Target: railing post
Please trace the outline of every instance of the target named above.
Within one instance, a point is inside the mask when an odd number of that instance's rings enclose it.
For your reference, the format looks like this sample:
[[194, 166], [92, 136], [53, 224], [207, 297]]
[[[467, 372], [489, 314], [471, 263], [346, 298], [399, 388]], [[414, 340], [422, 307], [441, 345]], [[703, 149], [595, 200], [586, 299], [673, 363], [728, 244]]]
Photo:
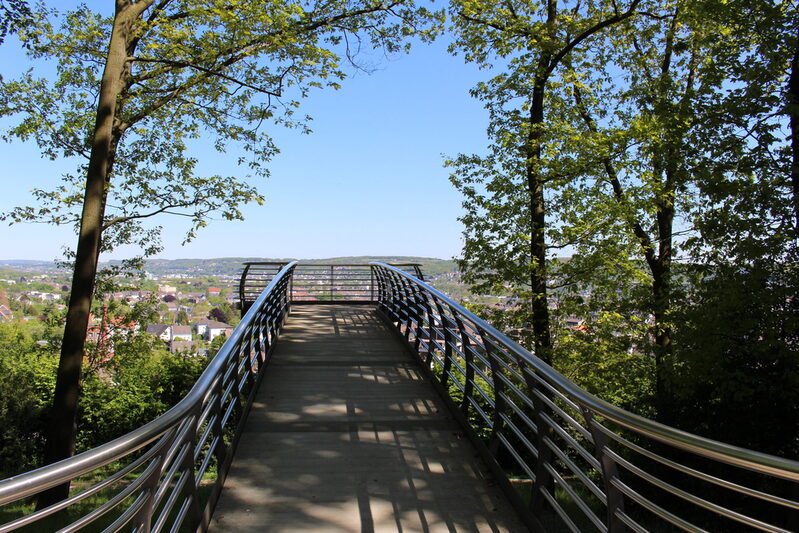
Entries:
[[164, 470], [164, 465], [166, 454], [174, 439], [174, 435], [177, 435], [177, 428], [172, 428], [173, 438], [168, 438], [165, 436], [158, 440], [155, 445], [161, 448], [157, 456], [151, 460], [157, 461], [157, 467], [153, 469], [148, 478], [142, 487], [142, 490], [147, 492], [146, 503], [137, 511], [136, 515], [132, 521], [135, 526], [136, 530], [142, 533], [148, 533], [151, 531], [153, 514], [155, 509], [153, 501], [157, 490], [158, 482]]
[[535, 469], [535, 478], [531, 495], [530, 507], [535, 516], [540, 516], [543, 510], [545, 499], [541, 492], [546, 491], [550, 493], [554, 491], [554, 481], [547, 467], [551, 462], [552, 452], [546, 442], [553, 432], [544, 418], [545, 402], [535, 396], [536, 389], [535, 380], [528, 375], [529, 370], [524, 362], [520, 362], [520, 367], [524, 376], [528, 395], [533, 403], [533, 420], [536, 425], [536, 445], [537, 455]]
[[445, 319], [445, 315], [443, 306], [437, 298], [435, 301], [439, 314], [444, 335], [444, 352], [442, 355], [442, 371], [439, 379], [442, 386], [446, 386], [449, 371], [451, 367], [452, 353], [452, 346], [454, 340], [450, 330], [447, 326]]
[[415, 285], [408, 284], [412, 297], [413, 304], [412, 307], [416, 321], [416, 325], [414, 347], [417, 353], [421, 357], [422, 353], [421, 350], [423, 342], [423, 336], [427, 334], [425, 326], [425, 315], [428, 309], [425, 299], [422, 295], [422, 291]]
[[[425, 359], [425, 363], [428, 369], [430, 367], [433, 355], [434, 345], [434, 341], [437, 337], [437, 334], [435, 324], [435, 316], [432, 305], [430, 303], [430, 297], [425, 294], [422, 298], [427, 316], [428, 325], [427, 332], [428, 337], [427, 342], [427, 355]], [[421, 292], [417, 293], [421, 295]]]
[[290, 273], [290, 275], [288, 285], [288, 298], [292, 303], [294, 300], [294, 291], [293, 287], [294, 283], [294, 274], [296, 269], [293, 268]]
[[600, 430], [596, 429], [593, 413], [584, 407], [580, 406], [581, 412], [591, 435], [594, 446], [594, 454], [601, 466], [601, 471], [607, 502], [606, 508], [607, 512], [606, 521], [609, 533], [622, 533], [627, 530], [625, 524], [617, 518], [617, 511], [624, 512], [624, 495], [613, 483], [613, 479], [619, 477], [615, 461], [605, 452], [609, 445], [608, 438]]
[[405, 317], [405, 330], [404, 335], [407, 342], [410, 342], [410, 336], [412, 328], [412, 311], [410, 302], [411, 298], [411, 292], [410, 285], [405, 278], [398, 277], [398, 286], [400, 286], [400, 305]]
[[198, 428], [197, 424], [202, 411], [201, 406], [197, 406], [195, 414], [191, 417], [191, 426], [188, 434], [190, 437], [187, 443], [188, 449], [184, 461], [183, 469], [187, 474], [187, 480], [184, 489], [185, 496], [191, 498], [190, 511], [190, 520], [192, 529], [196, 529], [203, 520], [203, 513], [200, 506], [197, 483], [195, 477], [194, 452], [197, 445], [197, 436]]
[[239, 288], [239, 293], [240, 309], [241, 317], [244, 317], [248, 308], [245, 301], [245, 288], [246, 280], [249, 270], [252, 265], [248, 263], [245, 267], [243, 271], [240, 279]]
[[263, 334], [264, 319], [263, 314], [259, 312], [254, 322], [251, 338], [252, 338], [252, 343], [255, 347], [255, 352], [259, 365], [259, 370], [265, 359], [264, 343], [263, 340], [264, 339]]
[[469, 336], [466, 332], [464, 322], [458, 316], [458, 326], [461, 334], [464, 371], [463, 397], [460, 406], [461, 410], [468, 419], [469, 401], [473, 391], [473, 386], [474, 372], [471, 364], [473, 360], [473, 356], [470, 348], [472, 348]]
[[398, 329], [401, 327], [401, 318], [399, 315], [397, 308], [399, 304], [397, 303], [401, 296], [400, 291], [396, 277], [393, 272], [387, 270], [380, 266], [379, 274], [383, 277], [384, 283], [384, 298], [383, 302], [387, 315], [392, 321], [396, 321]]
[[332, 264], [330, 267], [330, 282], [329, 293], [329, 297], [331, 301], [333, 300], [333, 296], [334, 276], [334, 267]]
[[492, 420], [492, 429], [488, 447], [492, 454], [496, 455], [498, 451], [500, 442], [499, 435], [503, 428], [503, 422], [502, 415], [505, 410], [505, 401], [504, 384], [501, 378], [501, 369], [492, 352], [492, 348], [487, 340], [488, 337], [483, 329], [479, 328], [478, 330], [484, 346], [486, 359], [488, 358], [491, 369], [491, 378], [494, 395], [494, 410]]
[[[225, 460], [228, 452], [228, 447], [224, 440], [224, 429], [222, 425], [223, 412], [224, 380], [224, 373], [218, 376], [216, 388], [213, 398], [214, 404], [212, 418], [212, 433], [217, 436], [218, 440], [216, 445], [212, 451], [217, 460], [217, 468], [220, 469], [225, 464]], [[219, 483], [219, 478], [223, 473], [218, 471], [217, 483]]]
[[287, 279], [283, 281], [281, 285], [278, 289], [280, 297], [281, 309], [281, 318], [280, 323], [281, 329], [284, 324], [289, 314], [292, 302], [293, 278], [295, 270], [296, 269], [292, 268]]

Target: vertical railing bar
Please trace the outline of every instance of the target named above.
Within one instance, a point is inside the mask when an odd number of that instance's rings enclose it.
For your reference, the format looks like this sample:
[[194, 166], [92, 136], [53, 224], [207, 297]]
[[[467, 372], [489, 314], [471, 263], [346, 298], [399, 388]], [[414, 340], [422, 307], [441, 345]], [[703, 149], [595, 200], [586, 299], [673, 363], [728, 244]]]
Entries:
[[494, 409], [492, 423], [492, 429], [489, 444], [489, 448], [495, 456], [498, 452], [500, 443], [499, 436], [502, 432], [504, 427], [503, 415], [505, 412], [504, 382], [498, 377], [501, 372], [501, 369], [494, 356], [489, 342], [486, 342], [486, 332], [478, 326], [478, 333], [482, 340], [491, 369], [491, 382], [494, 394]]
[[242, 318], [246, 314], [247, 308], [246, 309], [245, 290], [245, 286], [248, 273], [251, 267], [251, 263], [247, 263], [243, 271], [240, 279], [239, 288], [239, 294], [240, 310]]
[[616, 463], [606, 450], [609, 445], [609, 438], [596, 428], [593, 413], [585, 407], [581, 405], [581, 412], [591, 435], [594, 447], [594, 454], [601, 466], [601, 472], [606, 498], [606, 523], [609, 533], [623, 533], [626, 529], [624, 522], [619, 517], [619, 513], [624, 514], [624, 494], [612, 481], [619, 478]]

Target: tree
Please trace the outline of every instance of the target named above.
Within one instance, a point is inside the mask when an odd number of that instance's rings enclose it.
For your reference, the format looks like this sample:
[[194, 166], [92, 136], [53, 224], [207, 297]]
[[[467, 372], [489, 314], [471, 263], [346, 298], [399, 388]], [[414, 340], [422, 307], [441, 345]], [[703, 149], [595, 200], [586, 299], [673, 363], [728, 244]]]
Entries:
[[[700, 373], [687, 380], [685, 375], [687, 359], [695, 357], [694, 346], [703, 345], [706, 358], [717, 351], [707, 349], [709, 330], [702, 327], [700, 308], [713, 300], [714, 309], [706, 311], [710, 317], [726, 306], [705, 291], [735, 282], [750, 286], [746, 291], [728, 285], [725, 294], [761, 294], [782, 290], [772, 283], [766, 292], [750, 290], [766, 277], [761, 263], [773, 264], [772, 279], [786, 280], [786, 235], [791, 240], [792, 197], [787, 144], [778, 132], [784, 125], [779, 108], [790, 100], [789, 66], [793, 50], [789, 29], [792, 10], [765, 2], [747, 2], [744, 9], [713, 1], [701, 2], [649, 2], [642, 6], [648, 14], [619, 24], [603, 55], [607, 60], [588, 79], [576, 77], [570, 88], [584, 127], [573, 157], [584, 164], [584, 181], [577, 180], [573, 191], [583, 193], [580, 202], [576, 202], [569, 222], [591, 220], [596, 229], [583, 238], [571, 267], [578, 269], [597, 265], [597, 256], [634, 258], [642, 268], [630, 277], [650, 290], [638, 294], [641, 315], [653, 317], [651, 348], [641, 346], [656, 359], [656, 408], [662, 420], [673, 425], [687, 419], [679, 415], [676, 394], [685, 394], [684, 382], [694, 380], [716, 381]], [[729, 339], [752, 333], [729, 330]], [[737, 330], [736, 320], [717, 321]], [[675, 334], [684, 346], [674, 346]], [[752, 309], [768, 309], [753, 302]], [[775, 337], [764, 332], [762, 339]]]
[[[799, 94], [797, 14], [794, 6], [754, 0], [734, 5], [713, 0], [640, 2], [637, 14], [606, 28], [586, 47], [573, 49], [563, 60], [546, 93], [545, 150], [540, 166], [546, 173], [547, 245], [568, 246], [574, 255], [567, 261], [550, 263], [548, 276], [557, 306], [548, 310], [553, 323], [573, 313], [584, 319], [579, 328], [553, 329], [553, 361], [557, 368], [588, 389], [612, 401], [692, 431], [773, 453], [792, 455], [799, 445], [799, 421], [795, 393], [799, 373], [797, 289], [797, 174]], [[484, 283], [477, 288], [505, 291], [521, 285], [525, 271], [525, 239], [532, 208], [521, 197], [523, 164], [514, 151], [524, 143], [524, 116], [512, 113], [519, 94], [509, 73], [474, 91], [504, 113], [492, 115], [490, 156], [455, 159], [455, 183], [466, 195], [466, 259], [470, 278]], [[517, 305], [501, 319], [519, 335], [529, 334], [528, 310]], [[497, 16], [482, 19], [498, 30], [503, 21]]]
[[47, 413], [54, 383], [54, 372], [57, 362], [55, 355], [46, 349], [39, 347], [21, 322], [0, 323], [0, 372], [3, 378], [0, 382], [0, 475], [7, 477], [34, 467], [41, 461], [45, 428], [47, 424]]
[[[796, 171], [797, 165], [797, 62], [799, 16], [794, 6], [752, 0], [734, 9], [709, 1], [698, 4], [706, 16], [726, 25], [727, 46], [715, 50], [712, 61], [726, 73], [726, 89], [703, 101], [703, 139], [710, 148], [696, 160], [703, 178], [699, 183], [703, 207], [694, 219], [698, 236], [686, 243], [694, 272], [700, 281], [689, 289], [691, 305], [679, 310], [678, 351], [675, 363], [685, 378], [675, 382], [675, 404], [682, 427], [742, 446], [790, 457], [799, 453], [799, 417], [796, 394], [799, 377], [799, 311], [795, 296], [799, 292]], [[692, 409], [691, 417], [679, 416]]]
[[462, 155], [448, 163], [454, 170], [452, 181], [467, 197], [464, 203], [467, 213], [462, 219], [466, 226], [464, 254], [461, 266], [467, 273], [467, 281], [484, 281], [481, 287], [498, 286], [505, 282], [522, 288], [518, 295], [525, 300], [522, 316], [527, 316], [531, 324], [531, 344], [536, 354], [545, 361], [551, 362], [552, 341], [548, 294], [548, 192], [559, 179], [558, 163], [552, 143], [554, 123], [547, 114], [553, 86], [570, 57], [606, 29], [635, 15], [640, 0], [632, 0], [625, 7], [615, 2], [581, 3], [561, 8], [555, 0], [536, 2], [464, 2], [455, 0], [450, 7], [456, 34], [453, 50], [463, 50], [466, 59], [487, 68], [498, 62], [505, 71], [473, 89], [472, 94], [485, 102], [490, 114], [489, 136], [493, 139], [488, 157]]
[[212, 308], [208, 314], [208, 318], [214, 320], [232, 325], [236, 318], [236, 312], [229, 303], [222, 303]]
[[176, 323], [179, 324], [184, 325], [188, 325], [189, 323], [189, 319], [188, 314], [185, 310], [185, 309], [180, 308], [176, 316]]
[[32, 15], [30, 8], [25, 0], [0, 0], [0, 45], [4, 42], [5, 38], [8, 34], [17, 32], [29, 22]]
[[[393, 52], [429, 13], [400, 0], [383, 4], [354, 0], [300, 4], [283, 2], [156, 0], [116, 0], [113, 17], [103, 17], [84, 8], [64, 14], [60, 30], [53, 26], [54, 11], [39, 10], [32, 25], [19, 33], [23, 43], [40, 42], [30, 46], [32, 59], [56, 59], [58, 76], [52, 84], [29, 73], [0, 87], [1, 115], [22, 115], [19, 124], [9, 130], [8, 136], [36, 140], [45, 156], [85, 158], [76, 173], [65, 176], [64, 184], [52, 191], [34, 191], [42, 206], [17, 209], [7, 217], [14, 221], [46, 221], [60, 224], [74, 222], [79, 228], [72, 283], [45, 461], [58, 460], [73, 454], [83, 348], [100, 253], [122, 243], [138, 243], [146, 255], [159, 250], [158, 228], [143, 224], [151, 216], [168, 213], [185, 217], [190, 223], [187, 240], [214, 214], [230, 219], [241, 218], [240, 205], [263, 198], [245, 181], [231, 176], [200, 176], [195, 172], [196, 160], [186, 154], [191, 140], [211, 135], [219, 152], [234, 142], [244, 153], [238, 160], [257, 176], [267, 174], [264, 164], [277, 149], [262, 127], [268, 121], [304, 128], [305, 120], [294, 116], [298, 101], [288, 95], [305, 96], [312, 87], [336, 87], [343, 76], [337, 53], [353, 57], [362, 41]], [[50, 495], [63, 498], [69, 487], [62, 487]]]
[[[606, 266], [612, 264], [627, 270], [632, 283], [648, 290], [634, 291], [640, 316], [652, 316], [652, 343], [638, 343], [645, 354], [652, 354], [655, 365], [655, 402], [662, 420], [672, 422], [667, 413], [671, 404], [667, 387], [673, 352], [671, 313], [676, 295], [673, 281], [676, 253], [675, 224], [690, 219], [693, 188], [698, 178], [689, 167], [689, 160], [702, 147], [691, 138], [697, 127], [696, 108], [703, 94], [717, 91], [721, 78], [703, 64], [718, 44], [713, 21], [700, 18], [689, 3], [667, 1], [642, 3], [643, 14], [620, 23], [592, 54], [601, 61], [582, 62], [571, 74], [565, 97], [571, 96], [571, 109], [562, 109], [561, 116], [572, 122], [581, 142], [568, 145], [568, 151], [576, 162], [566, 195], [574, 199], [566, 207], [564, 231], [577, 252], [564, 270], [569, 273], [584, 272], [582, 286], [603, 283], [598, 278], [609, 275]], [[604, 304], [612, 309], [624, 303], [608, 301], [606, 292]]]

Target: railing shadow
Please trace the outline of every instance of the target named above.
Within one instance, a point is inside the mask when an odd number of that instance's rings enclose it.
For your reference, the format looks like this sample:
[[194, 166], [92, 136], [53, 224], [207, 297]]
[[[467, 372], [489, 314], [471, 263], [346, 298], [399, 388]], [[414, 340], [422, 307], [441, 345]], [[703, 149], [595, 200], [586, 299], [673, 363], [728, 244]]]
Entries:
[[[497, 488], [495, 482], [414, 361], [370, 309], [337, 308], [332, 311], [319, 307], [294, 314], [286, 326], [256, 401], [212, 525], [213, 530], [294, 531], [518, 531], [525, 530]], [[372, 357], [345, 345], [355, 337], [372, 348]]]

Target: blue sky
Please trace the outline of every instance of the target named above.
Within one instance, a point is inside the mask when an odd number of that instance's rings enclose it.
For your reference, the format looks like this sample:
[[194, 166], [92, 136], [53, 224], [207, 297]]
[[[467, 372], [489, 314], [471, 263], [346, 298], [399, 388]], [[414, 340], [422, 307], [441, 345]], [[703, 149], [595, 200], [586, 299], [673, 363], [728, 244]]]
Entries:
[[[304, 101], [301, 111], [313, 117], [310, 136], [275, 127], [271, 131], [281, 152], [270, 164], [272, 177], [255, 182], [266, 199], [265, 206], [246, 206], [244, 222], [212, 221], [191, 244], [181, 246], [186, 223], [178, 218], [162, 217], [158, 222], [165, 227], [163, 258], [198, 258], [236, 256], [321, 258], [348, 255], [412, 255], [449, 258], [459, 254], [461, 245], [460, 196], [449, 183], [447, 169], [443, 168], [444, 155], [484, 150], [487, 115], [480, 103], [469, 97], [468, 90], [488, 75], [447, 52], [447, 36], [431, 45], [416, 44], [410, 54], [372, 60], [377, 69], [369, 75], [358, 71], [345, 80], [341, 89], [317, 91]], [[4, 190], [0, 198], [0, 212], [31, 203], [30, 189], [54, 183], [63, 172], [74, 167], [74, 163], [43, 161], [34, 145], [0, 143]], [[1, 259], [58, 259], [63, 245], [74, 246], [75, 237], [72, 229], [30, 224], [9, 226], [0, 224]], [[0, 72], [6, 76], [24, 67], [27, 61], [10, 42], [0, 46]], [[201, 170], [225, 173], [235, 172], [235, 164], [214, 153], [197, 150]], [[131, 250], [121, 250], [104, 259], [131, 256]]]

